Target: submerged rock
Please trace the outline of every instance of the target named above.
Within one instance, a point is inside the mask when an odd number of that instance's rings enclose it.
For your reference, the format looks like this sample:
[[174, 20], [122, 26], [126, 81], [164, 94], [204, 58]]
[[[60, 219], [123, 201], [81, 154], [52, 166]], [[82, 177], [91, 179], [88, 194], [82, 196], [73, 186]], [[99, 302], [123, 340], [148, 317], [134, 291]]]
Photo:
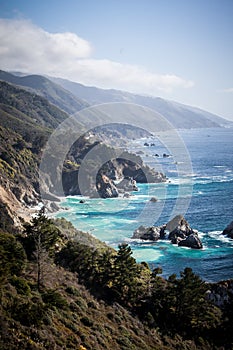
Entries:
[[228, 235], [226, 236], [233, 239], [233, 221], [223, 230], [222, 234], [224, 235]]

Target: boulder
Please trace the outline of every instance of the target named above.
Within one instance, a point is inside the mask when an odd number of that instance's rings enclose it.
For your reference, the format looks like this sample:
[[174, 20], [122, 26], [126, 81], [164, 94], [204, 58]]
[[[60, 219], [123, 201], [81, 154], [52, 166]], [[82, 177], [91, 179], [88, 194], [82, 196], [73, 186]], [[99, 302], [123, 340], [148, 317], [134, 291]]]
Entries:
[[132, 238], [135, 239], [139, 239], [146, 240], [157, 241], [158, 239], [162, 239], [165, 237], [166, 231], [165, 233], [166, 225], [159, 226], [157, 227], [153, 226], [149, 227], [146, 227], [142, 225], [134, 231]]
[[203, 247], [202, 243], [197, 234], [191, 234], [184, 239], [179, 239], [179, 236], [178, 239], [178, 246], [188, 247], [196, 249], [202, 249]]
[[160, 229], [160, 238], [163, 239], [165, 238], [166, 234], [166, 225], [163, 225], [159, 227]]
[[184, 246], [197, 249], [201, 249], [203, 247], [201, 241], [198, 236], [198, 231], [191, 228], [189, 224], [186, 220], [182, 215], [178, 215], [168, 222], [166, 226], [166, 230], [170, 232], [169, 233], [168, 239], [170, 239], [172, 244], [178, 244], [178, 246]]
[[178, 244], [178, 246], [183, 246], [192, 248], [199, 249], [203, 248], [202, 242], [198, 236], [198, 231], [191, 228], [188, 223], [182, 215], [178, 215], [166, 224], [161, 226], [155, 226], [147, 227], [143, 225], [136, 229], [133, 234], [132, 239], [140, 239], [145, 240], [156, 241], [159, 239], [164, 239], [167, 233], [169, 233], [168, 239], [170, 239], [172, 244]]
[[123, 198], [130, 198], [131, 197], [130, 193], [126, 192], [125, 194], [124, 192]]
[[157, 241], [160, 237], [160, 227], [153, 227], [155, 226], [150, 227], [146, 227], [142, 225], [137, 229], [134, 232], [132, 238], [135, 239], [149, 240], [153, 241]]
[[138, 191], [138, 187], [137, 186], [136, 181], [131, 178], [126, 178], [128, 177], [124, 178], [121, 182], [116, 185], [118, 189], [123, 189], [125, 191]]
[[168, 238], [172, 240], [173, 239], [176, 237], [179, 237], [184, 239], [187, 236], [195, 232], [192, 229], [189, 224], [186, 220], [182, 215], [177, 215], [171, 220], [167, 223], [166, 228], [169, 232], [169, 236]]
[[222, 234], [227, 235], [227, 237], [232, 238], [233, 240], [233, 221], [223, 230]]

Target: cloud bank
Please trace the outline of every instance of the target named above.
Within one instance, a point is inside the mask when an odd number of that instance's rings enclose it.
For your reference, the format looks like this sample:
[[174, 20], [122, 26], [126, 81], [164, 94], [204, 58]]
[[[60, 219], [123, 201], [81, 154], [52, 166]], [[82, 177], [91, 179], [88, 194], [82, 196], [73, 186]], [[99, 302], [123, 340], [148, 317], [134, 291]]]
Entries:
[[227, 93], [233, 93], [233, 88], [228, 88], [220, 90], [220, 92]]
[[60, 33], [50, 33], [35, 25], [29, 21], [23, 20], [0, 19], [0, 60], [1, 70], [20, 71], [28, 73], [46, 74], [65, 78], [88, 85], [93, 85], [104, 88], [115, 88], [140, 93], [153, 95], [161, 91], [169, 93], [178, 88], [188, 89], [194, 85], [192, 81], [184, 79], [174, 74], [157, 74], [150, 72], [143, 67], [135, 65], [124, 64], [106, 59], [96, 59], [92, 58], [92, 48], [90, 43], [84, 39], [73, 33], [68, 32]]

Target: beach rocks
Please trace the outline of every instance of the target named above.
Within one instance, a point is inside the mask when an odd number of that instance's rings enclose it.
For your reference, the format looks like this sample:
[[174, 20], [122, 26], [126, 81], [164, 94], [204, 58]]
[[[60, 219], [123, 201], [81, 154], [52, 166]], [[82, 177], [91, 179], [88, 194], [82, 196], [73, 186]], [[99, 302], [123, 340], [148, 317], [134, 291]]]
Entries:
[[233, 240], [233, 221], [223, 230], [222, 234], [227, 235], [227, 237], [232, 238]]

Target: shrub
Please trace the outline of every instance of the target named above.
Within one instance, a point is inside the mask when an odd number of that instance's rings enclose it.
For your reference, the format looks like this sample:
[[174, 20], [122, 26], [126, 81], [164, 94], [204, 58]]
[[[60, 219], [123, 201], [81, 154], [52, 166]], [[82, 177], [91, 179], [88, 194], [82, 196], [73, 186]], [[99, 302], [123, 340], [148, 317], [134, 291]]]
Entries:
[[8, 277], [12, 275], [16, 275], [16, 276], [20, 274], [24, 268], [26, 263], [26, 257], [25, 252], [22, 246], [16, 239], [13, 235], [7, 233], [1, 232], [0, 233], [0, 258], [1, 262], [0, 267], [0, 280], [3, 279], [3, 280]]
[[25, 302], [24, 303], [19, 299], [20, 300], [15, 300], [12, 310], [12, 317], [23, 325], [28, 326], [40, 326], [45, 316], [45, 311], [44, 304], [39, 301], [38, 300], [35, 304], [31, 301]]
[[31, 290], [30, 287], [25, 279], [19, 277], [13, 276], [10, 281], [12, 285], [16, 288], [17, 292], [18, 293], [24, 295], [30, 295]]
[[89, 327], [93, 326], [93, 321], [88, 318], [88, 317], [85, 316], [80, 319], [80, 320], [85, 326]]
[[72, 295], [76, 296], [80, 296], [80, 294], [79, 290], [72, 286], [68, 286], [65, 291], [69, 294]]
[[68, 306], [68, 304], [65, 298], [58, 292], [54, 290], [50, 290], [42, 294], [42, 298], [44, 302], [45, 303], [46, 303], [48, 307], [54, 306], [61, 309], [66, 309]]

